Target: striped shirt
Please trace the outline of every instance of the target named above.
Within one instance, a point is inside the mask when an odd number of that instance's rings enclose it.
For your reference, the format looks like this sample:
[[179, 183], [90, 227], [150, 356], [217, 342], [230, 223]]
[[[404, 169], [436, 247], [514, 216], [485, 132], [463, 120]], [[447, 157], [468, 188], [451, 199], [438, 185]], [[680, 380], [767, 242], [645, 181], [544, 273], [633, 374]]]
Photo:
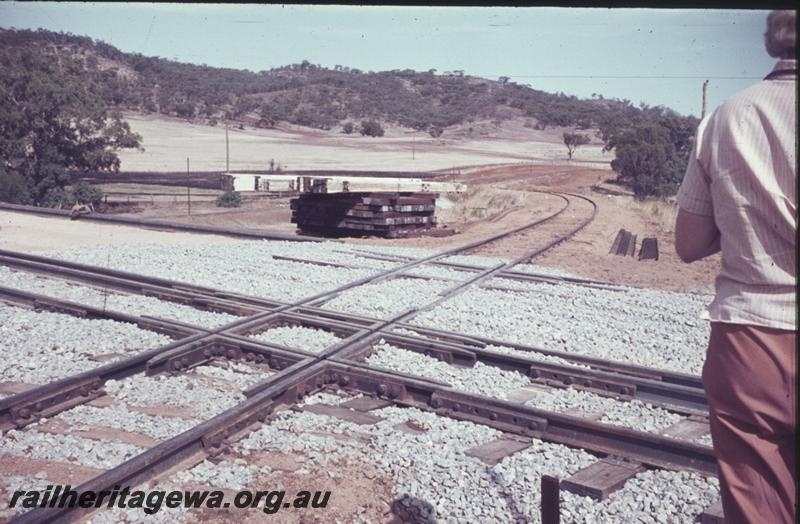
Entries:
[[766, 79], [734, 95], [700, 123], [686, 173], [677, 197], [678, 206], [691, 213], [713, 217], [720, 232], [722, 264], [715, 283], [715, 297], [707, 310], [712, 321], [763, 326], [796, 331], [796, 155], [797, 141], [796, 60], [780, 60]]

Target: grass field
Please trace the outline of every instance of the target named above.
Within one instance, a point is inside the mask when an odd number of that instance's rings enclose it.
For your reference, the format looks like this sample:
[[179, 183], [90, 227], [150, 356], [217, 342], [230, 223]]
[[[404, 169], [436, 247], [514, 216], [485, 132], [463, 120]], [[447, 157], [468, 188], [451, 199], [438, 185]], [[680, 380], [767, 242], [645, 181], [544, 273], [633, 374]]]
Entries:
[[[474, 165], [538, 162], [569, 164], [559, 130], [555, 127], [547, 132], [535, 132], [512, 121], [503, 124], [490, 136], [469, 137], [455, 131], [448, 138], [447, 133], [439, 140], [421, 132], [414, 134], [390, 127], [385, 138], [374, 138], [293, 127], [272, 130], [252, 129], [229, 131], [230, 164], [231, 170], [266, 169], [271, 159], [286, 169], [328, 169], [432, 171]], [[225, 170], [225, 128], [188, 123], [184, 121], [126, 113], [125, 119], [130, 123], [132, 130], [142, 135], [145, 152], [122, 151], [120, 155], [123, 171], [185, 171], [187, 156], [192, 170]], [[607, 168], [612, 155], [602, 153], [600, 143], [595, 139], [593, 143], [578, 149], [572, 165], [590, 161], [587, 167]]]

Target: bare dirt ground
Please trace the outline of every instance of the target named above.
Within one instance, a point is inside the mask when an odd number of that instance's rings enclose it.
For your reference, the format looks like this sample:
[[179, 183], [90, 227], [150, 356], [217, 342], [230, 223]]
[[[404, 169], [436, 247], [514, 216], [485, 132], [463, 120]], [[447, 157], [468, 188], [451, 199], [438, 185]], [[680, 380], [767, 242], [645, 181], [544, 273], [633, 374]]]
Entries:
[[158, 202], [154, 205], [140, 203], [141, 211], [133, 213], [124, 213], [119, 216], [126, 216], [165, 220], [184, 223], [269, 230], [287, 233], [292, 233], [296, 231], [295, 225], [290, 222], [291, 212], [289, 206], [290, 198], [286, 197], [244, 196], [241, 208], [225, 208], [217, 207], [214, 201], [207, 200], [201, 201], [192, 200], [190, 211], [184, 194], [177, 202], [165, 201]]
[[[675, 253], [673, 224], [676, 211], [675, 204], [665, 201], [639, 203], [631, 197], [606, 195], [592, 191], [594, 184], [611, 177], [607, 171], [575, 167], [551, 166], [506, 166], [477, 171], [455, 178], [468, 184], [474, 191], [481, 187], [512, 190], [527, 195], [525, 207], [496, 220], [477, 220], [463, 224], [447, 224], [460, 233], [446, 238], [383, 239], [350, 239], [355, 243], [448, 249], [516, 227], [560, 208], [563, 202], [556, 197], [530, 192], [538, 190], [581, 194], [596, 202], [599, 210], [593, 222], [571, 239], [533, 260], [535, 264], [562, 269], [587, 278], [665, 290], [710, 292], [713, 288], [713, 279], [719, 269], [720, 259], [718, 255], [689, 265], [682, 263]], [[551, 223], [543, 224], [527, 235], [520, 235], [480, 250], [475, 253], [510, 258], [520, 256], [569, 229], [591, 213], [591, 206], [575, 198], [573, 206]], [[638, 250], [636, 258], [608, 254], [617, 232], [622, 228], [635, 233], [639, 244], [644, 237], [658, 238], [660, 260], [638, 260]]]
[[137, 244], [163, 244], [180, 245], [235, 242], [235, 239], [214, 235], [159, 231], [133, 227], [98, 223], [81, 220], [71, 221], [67, 218], [57, 218], [43, 217], [14, 212], [0, 211], [0, 249], [29, 252], [53, 251], [85, 247], [107, 246]]

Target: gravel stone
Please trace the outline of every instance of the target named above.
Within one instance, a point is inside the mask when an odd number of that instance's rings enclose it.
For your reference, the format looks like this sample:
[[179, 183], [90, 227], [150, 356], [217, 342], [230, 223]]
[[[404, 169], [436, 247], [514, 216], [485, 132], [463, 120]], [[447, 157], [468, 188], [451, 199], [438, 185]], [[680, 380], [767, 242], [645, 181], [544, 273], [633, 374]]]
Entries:
[[217, 381], [203, 381], [192, 375], [178, 375], [172, 376], [162, 375], [150, 376], [136, 375], [119, 381], [111, 380], [106, 382], [105, 389], [109, 394], [131, 406], [149, 406], [166, 405], [186, 408], [199, 418], [208, 419], [246, 399], [242, 393], [225, 388]]
[[0, 303], [0, 352], [4, 357], [0, 362], [0, 376], [4, 380], [34, 384], [43, 384], [97, 367], [105, 363], [91, 358], [110, 354], [114, 360], [169, 343], [171, 339], [163, 335], [141, 329], [134, 325], [110, 320], [76, 318], [62, 313], [37, 312]]
[[509, 259], [497, 257], [491, 257], [472, 255], [453, 255], [443, 259], [444, 262], [477, 266], [484, 268], [488, 268], [509, 262]]
[[375, 245], [367, 246], [348, 246], [348, 249], [355, 254], [361, 253], [385, 255], [410, 258], [416, 259], [431, 256], [440, 251], [422, 248], [387, 246]]
[[312, 353], [319, 353], [327, 348], [339, 343], [342, 339], [329, 331], [301, 326], [283, 326], [270, 329], [250, 337], [262, 341]]
[[53, 483], [43, 478], [38, 478], [30, 476], [14, 475], [4, 476], [0, 480], [0, 485], [2, 485], [2, 491], [0, 491], [0, 519], [9, 519], [13, 516], [18, 515], [27, 511], [27, 509], [20, 506], [20, 501], [17, 501], [17, 505], [13, 508], [8, 507], [14, 492], [19, 491], [38, 491], [43, 492]]
[[[121, 508], [115, 507], [110, 509], [106, 508], [93, 515], [91, 519], [87, 520], [87, 524], [138, 524], [144, 522], [148, 524], [173, 524], [187, 522], [198, 522], [198, 516], [193, 514], [191, 510], [184, 507], [170, 508], [163, 503], [157, 513], [149, 514], [145, 513], [143, 508]], [[172, 491], [185, 491], [174, 485], [166, 483], [157, 483], [152, 485], [144, 485], [138, 486], [134, 489], [149, 492], [158, 490], [168, 493]], [[143, 507], [147, 507], [146, 502]]]
[[695, 473], [660, 470], [644, 471], [628, 481], [622, 489], [610, 495], [605, 501], [599, 502], [589, 498], [562, 491], [562, 518], [567, 512], [566, 522], [640, 522], [644, 523], [679, 522], [695, 522], [698, 515], [719, 498], [719, 486], [717, 478], [706, 478]]
[[525, 285], [528, 291], [518, 292], [472, 289], [416, 317], [412, 322], [423, 326], [450, 330], [469, 335], [485, 336], [548, 349], [570, 352], [668, 370], [697, 374], [701, 373], [710, 327], [698, 317], [709, 296], [629, 288], [622, 292], [565, 284], [557, 285], [533, 283]]
[[570, 278], [583, 278], [577, 275], [561, 269], [530, 264], [521, 264], [514, 266], [513, 270], [519, 272], [541, 275], [548, 276]]
[[361, 394], [351, 395], [343, 393], [341, 394], [335, 394], [324, 392], [319, 392], [303, 398], [298, 404], [300, 406], [305, 406], [315, 404], [319, 404], [338, 405], [353, 399], [360, 398], [365, 396]]
[[173, 417], [150, 415], [128, 410], [126, 406], [120, 404], [103, 408], [93, 406], [81, 405], [58, 414], [55, 418], [69, 423], [72, 430], [92, 430], [98, 427], [103, 427], [143, 434], [159, 440], [166, 440], [183, 432], [200, 423], [200, 420], [190, 420]]
[[[468, 368], [457, 367], [422, 354], [394, 347], [382, 341], [375, 345], [375, 352], [365, 360], [370, 365], [446, 382], [456, 389], [471, 393], [505, 400], [513, 390], [531, 384], [529, 378], [515, 371], [507, 371], [477, 362], [474, 367]], [[657, 432], [681, 420], [681, 416], [638, 400], [622, 401], [588, 392], [570, 388], [560, 389], [553, 388], [548, 392], [541, 392], [525, 404], [541, 409], [558, 412], [562, 412], [577, 406], [587, 413], [602, 413], [601, 423], [623, 426], [645, 432]]]
[[[588, 453], [534, 440], [531, 448], [506, 458], [493, 467], [463, 453], [471, 448], [493, 440], [502, 435], [499, 431], [480, 425], [448, 418], [410, 408], [399, 408], [393, 406], [370, 412], [384, 419], [373, 425], [358, 425], [322, 415], [306, 412], [282, 412], [275, 420], [234, 445], [234, 449], [246, 453], [253, 450], [265, 450], [304, 454], [311, 463], [332, 467], [349, 463], [369, 463], [390, 478], [393, 496], [416, 508], [412, 513], [428, 516], [428, 521], [449, 522], [514, 522], [515, 517], [525, 521], [537, 522], [539, 509], [535, 500], [539, 489], [538, 479], [541, 472], [574, 472], [595, 460]], [[411, 420], [428, 431], [421, 433], [408, 433], [397, 431], [395, 425]], [[321, 433], [340, 435], [370, 435], [367, 443], [350, 439], [342, 440]]]
[[475, 275], [475, 273], [427, 264], [419, 266], [413, 268], [407, 272], [408, 274], [437, 279], [462, 281], [466, 280]]
[[[309, 412], [283, 411], [274, 420], [232, 446], [245, 457], [251, 452], [260, 450], [302, 455], [308, 463], [326, 466], [330, 471], [341, 465], [353, 463], [369, 463], [389, 478], [393, 495], [407, 508], [413, 506], [416, 515], [440, 522], [540, 522], [540, 480], [543, 473], [565, 478], [597, 461], [596, 457], [584, 451], [533, 439], [531, 447], [507, 457], [494, 467], [464, 454], [467, 449], [499, 438], [503, 434], [489, 427], [452, 419], [416, 409], [391, 406], [370, 412], [384, 419], [372, 425], [357, 425], [336, 418]], [[602, 503], [562, 491], [562, 517], [564, 522], [628, 522], [630, 513], [646, 522], [659, 522], [656, 516], [644, 516], [647, 507], [670, 522], [690, 522], [717, 497], [716, 481], [691, 474], [662, 471], [648, 471], [631, 480], [625, 488]], [[409, 420], [426, 429], [423, 433], [398, 432], [394, 426]], [[335, 438], [331, 435], [359, 435], [359, 440]], [[333, 403], [325, 393], [321, 400]], [[635, 498], [644, 493], [641, 503]]]
[[540, 392], [525, 404], [536, 408], [558, 412], [563, 412], [572, 408], [577, 408], [586, 413], [601, 413], [602, 417], [598, 421], [605, 424], [622, 426], [643, 432], [656, 433], [669, 426], [679, 421], [684, 417], [639, 400], [621, 401], [587, 392], [569, 388], [564, 389], [553, 389], [548, 392]]
[[104, 309], [140, 316], [147, 315], [159, 318], [184, 322], [208, 328], [217, 327], [231, 322], [240, 317], [229, 314], [205, 311], [183, 305], [160, 300], [153, 297], [126, 294], [112, 290], [108, 290], [72, 283], [67, 281], [44, 277], [30, 273], [11, 270], [4, 266], [0, 266], [0, 279], [4, 286]]
[[[391, 491], [419, 516], [443, 522], [539, 522], [539, 483], [542, 473], [566, 477], [597, 460], [583, 451], [532, 439], [532, 446], [491, 467], [464, 452], [503, 435], [492, 428], [413, 409], [393, 406], [370, 412], [384, 419], [372, 425], [358, 425], [316, 413], [288, 410], [232, 446], [242, 457], [214, 465], [208, 462], [181, 473], [186, 481], [241, 488], [264, 472], [247, 464], [247, 454], [259, 450], [298, 454], [313, 464], [369, 463], [391, 479]], [[472, 289], [417, 317], [419, 325], [695, 374], [701, 370], [709, 328], [698, 316], [711, 297], [631, 288], [612, 291], [567, 284], [523, 283], [496, 278], [485, 284], [513, 288], [508, 291]], [[342, 244], [245, 241], [231, 245], [197, 246], [128, 246], [75, 250], [57, 255], [62, 258], [284, 301], [295, 301], [398, 265], [362, 257], [364, 250]], [[171, 405], [186, 408], [198, 419], [206, 419], [245, 400], [240, 389], [267, 378], [271, 372], [239, 363], [215, 364], [179, 376], [136, 376], [106, 383], [106, 391], [126, 404], [112, 409], [82, 406], [58, 415], [72, 424], [115, 424], [161, 438], [195, 421], [180, 420], [161, 424], [160, 417], [142, 418], [129, 406]], [[29, 373], [42, 374], [41, 383], [74, 372], [67, 367], [81, 358], [88, 347], [100, 354], [147, 350], [164, 342], [133, 344], [134, 333], [113, 332], [123, 324], [33, 312], [0, 305], [0, 346]], [[647, 470], [603, 503], [564, 493], [562, 518], [567, 522], [623, 521], [660, 522], [691, 521], [718, 496], [717, 481], [686, 473]], [[380, 342], [367, 363], [440, 380], [468, 392], [500, 398], [531, 381], [523, 375], [479, 364], [472, 368], [460, 368]], [[72, 435], [40, 434], [34, 426], [22, 431], [10, 430], [0, 442], [0, 453], [38, 453], [47, 458], [108, 468], [142, 450], [124, 443], [91, 441]], [[385, 318], [432, 301], [452, 282], [397, 278], [347, 291], [324, 307]], [[657, 432], [681, 417], [638, 401], [624, 402], [572, 389], [561, 389], [539, 395], [528, 404], [558, 411], [572, 407], [604, 413], [601, 422]], [[262, 333], [269, 341], [284, 340], [289, 347], [322, 348], [328, 332], [306, 329]], [[141, 510], [112, 510], [93, 517], [94, 522], [141, 521]], [[412, 272], [437, 278], [467, 278], [473, 274], [425, 266]], [[419, 257], [432, 254], [431, 250], [368, 246], [371, 252]], [[362, 266], [357, 268], [338, 268], [273, 259], [278, 255]], [[303, 399], [302, 403], [338, 404], [352, 397], [321, 393]], [[486, 349], [549, 362], [565, 363], [563, 359], [498, 347]], [[489, 268], [503, 259], [469, 256], [449, 259]], [[171, 308], [175, 305], [156, 302], [118, 303], [127, 308]], [[51, 282], [30, 284], [25, 280], [21, 285], [47, 286], [51, 293], [79, 293]], [[561, 276], [569, 274], [526, 264], [516, 270]], [[410, 420], [427, 430], [419, 433], [399, 432], [395, 426]], [[73, 340], [71, 347], [42, 351], [54, 341]], [[185, 518], [162, 510], [155, 517], [171, 522]], [[184, 321], [193, 312], [170, 309]], [[61, 321], [72, 336], [64, 337], [58, 330]], [[6, 380], [10, 372], [0, 363], [0, 375]], [[107, 322], [98, 327], [80, 322]]]
[[530, 379], [517, 372], [503, 370], [477, 362], [473, 368], [460, 368], [425, 355], [392, 346], [382, 340], [374, 346], [375, 352], [365, 360], [370, 365], [410, 374], [447, 382], [454, 388], [470, 393], [505, 399], [508, 393], [517, 388], [530, 384]]
[[483, 350], [488, 350], [493, 352], [506, 354], [537, 361], [539, 362], [546, 363], [555, 364], [587, 369], [589, 366], [573, 362], [557, 356], [548, 355], [533, 351], [523, 351], [503, 346], [491, 345], [487, 345]]
[[[287, 302], [299, 300], [325, 290], [329, 290], [378, 272], [370, 269], [341, 268], [274, 259], [273, 255], [312, 259], [319, 253], [327, 253], [328, 260], [335, 261], [334, 249], [341, 249], [341, 244], [328, 242], [248, 241], [223, 244], [225, 245], [203, 244], [189, 246], [145, 245], [86, 248], [49, 254], [55, 257], [76, 262], [117, 269]], [[235, 264], [230, 262], [234, 253]]]
[[12, 429], [6, 432], [0, 442], [0, 454], [8, 454], [20, 457], [27, 457], [55, 461], [65, 463], [72, 463], [99, 469], [109, 469], [145, 450], [130, 444], [112, 440], [101, 441], [70, 435], [53, 434], [43, 433], [31, 428], [22, 431]]
[[256, 367], [240, 362], [221, 360], [208, 365], [200, 366], [193, 369], [193, 373], [201, 375], [225, 383], [234, 385], [238, 389], [246, 389], [258, 383], [266, 380], [274, 374], [274, 372], [264, 367]]
[[227, 489], [235, 491], [245, 490], [251, 487], [251, 482], [256, 479], [262, 474], [269, 474], [272, 470], [268, 467], [259, 467], [248, 465], [245, 460], [240, 458], [233, 460], [225, 460], [216, 464], [206, 460], [191, 469], [178, 472], [169, 478], [170, 482], [180, 483], [201, 484], [214, 489]]
[[364, 285], [347, 291], [324, 304], [324, 308], [350, 313], [359, 314], [385, 319], [401, 313], [411, 308], [423, 306], [437, 299], [437, 294], [454, 285], [448, 282], [401, 278], [393, 278], [377, 283]]

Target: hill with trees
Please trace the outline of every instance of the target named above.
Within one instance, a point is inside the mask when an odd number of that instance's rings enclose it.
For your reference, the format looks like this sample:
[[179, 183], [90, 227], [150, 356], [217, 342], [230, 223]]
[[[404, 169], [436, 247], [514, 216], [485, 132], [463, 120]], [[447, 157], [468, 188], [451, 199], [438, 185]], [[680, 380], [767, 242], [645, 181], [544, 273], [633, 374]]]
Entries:
[[[506, 76], [493, 80], [465, 75], [463, 71], [446, 72], [402, 70], [367, 72], [338, 65], [331, 69], [305, 62], [258, 72], [184, 63], [122, 51], [106, 43], [83, 36], [40, 30], [0, 29], [0, 50], [6, 55], [23, 53], [56, 66], [66, 85], [90, 94], [94, 105], [110, 111], [130, 110], [181, 118], [211, 125], [227, 122], [270, 128], [282, 122], [319, 129], [361, 133], [377, 137], [382, 136], [381, 122], [426, 131], [437, 137], [447, 132], [448, 127], [483, 120], [501, 121], [520, 116], [531, 119], [538, 130], [553, 126], [573, 127], [579, 130], [594, 129], [609, 149], [621, 146], [631, 146], [630, 131], [650, 124], [664, 130], [649, 135], [651, 140], [678, 140], [657, 154], [685, 155], [684, 130], [696, 127], [696, 120], [663, 107], [633, 106], [629, 100], [605, 99], [599, 94], [585, 100], [562, 93], [553, 94], [515, 83]], [[668, 193], [670, 184], [643, 183], [643, 194]], [[8, 64], [20, 74], [34, 74], [29, 68], [42, 66], [23, 60]], [[619, 173], [624, 177], [640, 177], [622, 165], [639, 163], [621, 161]], [[686, 160], [682, 157], [669, 168], [670, 174]], [[122, 147], [132, 144], [122, 141], [115, 145]]]

